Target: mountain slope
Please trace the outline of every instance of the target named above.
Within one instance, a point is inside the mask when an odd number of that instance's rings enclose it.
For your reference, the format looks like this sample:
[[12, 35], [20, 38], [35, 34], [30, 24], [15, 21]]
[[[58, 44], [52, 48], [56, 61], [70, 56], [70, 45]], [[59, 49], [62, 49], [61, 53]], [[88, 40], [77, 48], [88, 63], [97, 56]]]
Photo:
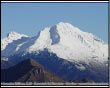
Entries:
[[107, 82], [108, 80], [108, 63], [107, 65], [108, 59], [108, 45], [102, 40], [94, 35], [93, 34], [81, 31], [79, 28], [75, 27], [68, 23], [65, 23], [61, 22], [51, 27], [48, 27], [43, 30], [41, 30], [37, 36], [31, 38], [27, 37], [15, 40], [8, 44], [4, 50], [1, 50], [2, 54], [2, 57], [7, 57], [9, 60], [10, 61], [17, 64], [18, 63], [26, 59], [27, 58], [33, 58], [41, 64], [50, 70], [54, 72], [59, 76], [61, 76], [68, 79], [74, 80], [78, 80], [83, 78], [84, 75], [85, 79], [87, 77], [97, 82]]
[[[39, 52], [39, 54], [35, 55], [37, 54], [31, 53], [33, 54], [28, 54], [24, 56], [14, 55], [16, 56], [11, 57], [12, 59], [12, 61], [10, 62], [15, 63], [18, 61], [21, 61], [26, 59], [29, 58], [34, 58], [34, 60], [35, 60], [41, 64], [45, 67], [52, 71], [53, 72], [60, 77], [61, 77], [68, 80], [81, 80], [87, 78], [88, 78], [94, 81], [95, 82], [108, 82], [108, 68], [105, 64], [101, 63], [95, 61], [90, 63], [89, 65], [84, 63], [85, 62], [78, 62], [80, 63], [73, 61], [75, 62], [68, 61], [62, 58], [60, 58], [53, 53], [51, 53], [46, 49], [44, 50]], [[17, 59], [14, 59], [15, 58]]]
[[30, 59], [26, 60], [8, 69], [5, 69], [0, 72], [2, 72], [1, 77], [2, 77], [1, 80], [3, 82], [63, 82], [65, 81], [61, 79], [58, 77], [54, 75], [56, 74], [54, 74], [45, 68], [34, 60], [33, 59]]

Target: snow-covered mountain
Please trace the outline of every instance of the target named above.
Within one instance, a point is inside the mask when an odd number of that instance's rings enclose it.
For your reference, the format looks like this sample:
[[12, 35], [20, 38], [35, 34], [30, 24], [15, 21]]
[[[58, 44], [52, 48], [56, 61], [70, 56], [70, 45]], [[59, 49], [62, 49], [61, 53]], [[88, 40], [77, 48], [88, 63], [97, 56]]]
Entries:
[[1, 52], [2, 50], [1, 54], [2, 52], [2, 57], [7, 57], [14, 53], [15, 53], [18, 48], [19, 46], [20, 48], [21, 43], [26, 41], [28, 39], [29, 41], [29, 37], [28, 36], [23, 34], [19, 34], [15, 32], [11, 32], [9, 33], [8, 33], [7, 37], [3, 39], [1, 39]]
[[[11, 50], [14, 47], [15, 52], [13, 53], [23, 52], [27, 53], [27, 52], [31, 53], [32, 52], [36, 52], [45, 48], [47, 48], [49, 51], [54, 53], [58, 55], [57, 56], [65, 59], [70, 61], [75, 60], [80, 61], [84, 61], [91, 60], [91, 58], [97, 59], [99, 61], [107, 61], [108, 57], [108, 45], [104, 43], [101, 39], [98, 38], [94, 35], [90, 33], [84, 32], [68, 23], [65, 23], [61, 22], [56, 25], [49, 28], [46, 28], [39, 33], [38, 36], [36, 36], [30, 39], [30, 37], [28, 40], [23, 40], [21, 41], [22, 38], [26, 38], [27, 39], [28, 36], [21, 34], [17, 34], [19, 33], [12, 32], [8, 34], [7, 38], [2, 39], [1, 44], [1, 49], [3, 53], [5, 51], [5, 55], [1, 54], [4, 56], [5, 56], [7, 57], [6, 53], [8, 52], [8, 50], [11, 52], [9, 48], [7, 51], [5, 49], [7, 48], [10, 43], [11, 47], [10, 45]], [[18, 38], [20, 42], [17, 41], [16, 47], [15, 48], [12, 44], [13, 42], [15, 46], [16, 41], [13, 40], [18, 40]]]
[[[51, 57], [51, 53], [55, 54], [58, 58], [63, 58], [64, 60], [63, 64], [68, 64], [68, 61], [74, 63], [74, 66], [81, 71], [83, 71], [88, 68], [84, 65], [85, 64], [89, 66], [92, 66], [97, 64], [97, 67], [101, 66], [103, 63], [104, 68], [107, 68], [108, 54], [108, 45], [102, 40], [91, 33], [84, 32], [79, 29], [80, 28], [75, 27], [68, 23], [65, 23], [61, 22], [51, 27], [48, 27], [43, 30], [41, 30], [37, 36], [30, 38], [29, 37], [25, 35], [12, 32], [8, 34], [8, 37], [1, 40], [1, 47], [2, 57], [6, 57], [11, 59], [8, 60], [12, 60], [13, 59], [9, 57], [19, 55], [23, 56], [21, 57], [31, 54], [39, 55], [38, 54], [46, 49], [47, 49]], [[15, 59], [14, 61], [16, 61]], [[17, 61], [19, 61], [18, 59]], [[82, 62], [83, 64], [81, 64]]]
[[21, 39], [23, 37], [28, 37], [28, 36], [23, 34], [19, 34], [15, 32], [11, 32], [7, 34], [7, 37], [1, 40], [1, 50], [3, 51], [9, 43], [11, 43], [15, 40]]

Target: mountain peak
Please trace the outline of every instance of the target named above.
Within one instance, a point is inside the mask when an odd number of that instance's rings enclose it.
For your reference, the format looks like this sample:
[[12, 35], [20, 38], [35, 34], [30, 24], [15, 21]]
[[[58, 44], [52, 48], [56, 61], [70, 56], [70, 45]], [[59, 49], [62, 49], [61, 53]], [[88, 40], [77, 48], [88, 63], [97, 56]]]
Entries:
[[20, 39], [24, 37], [28, 37], [28, 36], [23, 34], [19, 34], [15, 32], [11, 32], [9, 33], [8, 33], [6, 38], [1, 39], [1, 50], [4, 50], [8, 44], [14, 42], [12, 41], [16, 40]]
[[[80, 33], [82, 31], [80, 29], [69, 23], [65, 22], [59, 22], [59, 23], [55, 25], [57, 30], [64, 32], [68, 32], [66, 33], [71, 32], [73, 32], [71, 31], [76, 32]], [[53, 25], [53, 27], [54, 27], [54, 26]]]
[[8, 38], [15, 37], [28, 37], [28, 36], [23, 34], [19, 34], [15, 32], [9, 32], [7, 35]]
[[14, 35], [18, 33], [15, 32], [9, 32], [7, 35], [8, 38], [10, 35]]
[[29, 66], [36, 67], [43, 68], [43, 66], [41, 66], [38, 62], [31, 58], [27, 58], [29, 59], [23, 61], [22, 64], [23, 65], [27, 66], [25, 64], [26, 62], [28, 67]]
[[62, 25], [66, 24], [66, 22], [59, 22], [58, 25]]
[[35, 66], [39, 65], [38, 64], [34, 59], [30, 58], [27, 60], [25, 61], [27, 61], [31, 64], [29, 65]]
[[72, 24], [65, 22], [60, 22], [56, 25], [61, 25], [59, 26], [63, 25], [61, 26], [65, 25], [72, 26]]
[[71, 24], [66, 22], [59, 22], [59, 23], [55, 25], [58, 27], [65, 27], [71, 28], [75, 27]]

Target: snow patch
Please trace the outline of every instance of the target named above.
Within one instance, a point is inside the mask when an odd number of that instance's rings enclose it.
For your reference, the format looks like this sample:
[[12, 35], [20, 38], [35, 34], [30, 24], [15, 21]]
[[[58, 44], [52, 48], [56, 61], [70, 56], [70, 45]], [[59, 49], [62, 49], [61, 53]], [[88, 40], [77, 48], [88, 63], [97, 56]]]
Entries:
[[76, 65], [74, 66], [81, 71], [85, 70], [86, 68], [81, 64]]

